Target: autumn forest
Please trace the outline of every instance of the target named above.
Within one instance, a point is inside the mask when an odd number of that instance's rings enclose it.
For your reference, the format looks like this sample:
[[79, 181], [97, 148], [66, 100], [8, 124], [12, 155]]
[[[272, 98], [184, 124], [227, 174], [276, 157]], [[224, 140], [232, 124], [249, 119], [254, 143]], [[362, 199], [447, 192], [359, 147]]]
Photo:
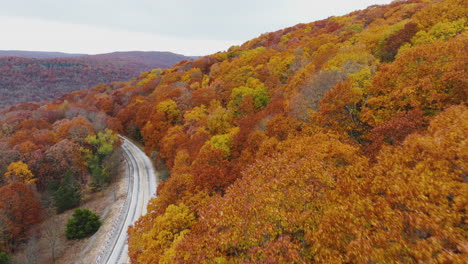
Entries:
[[50, 216], [78, 206], [82, 195], [107, 189], [119, 167], [119, 134], [139, 142], [158, 169], [169, 171], [157, 188], [157, 197], [150, 201], [146, 213], [128, 231], [129, 258], [133, 263], [466, 263], [468, 258], [468, 145], [468, 109], [467, 104], [468, 70], [468, 6], [465, 0], [410, 0], [375, 6], [348, 14], [267, 33], [226, 51], [177, 63], [171, 68], [146, 71], [130, 81], [101, 84], [91, 89], [71, 92], [52, 102], [18, 104], [0, 111], [0, 252], [13, 255], [37, 230], [33, 227]]

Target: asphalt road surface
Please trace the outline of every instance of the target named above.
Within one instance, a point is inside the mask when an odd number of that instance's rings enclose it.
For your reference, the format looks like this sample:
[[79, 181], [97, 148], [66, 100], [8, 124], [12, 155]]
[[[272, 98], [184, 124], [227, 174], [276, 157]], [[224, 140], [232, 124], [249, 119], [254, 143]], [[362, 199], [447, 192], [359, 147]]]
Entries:
[[107, 251], [101, 257], [103, 258], [98, 262], [111, 264], [130, 263], [128, 255], [127, 234], [128, 227], [133, 224], [138, 218], [146, 213], [146, 208], [149, 200], [155, 195], [157, 184], [156, 174], [153, 165], [148, 157], [138, 147], [128, 140], [122, 137], [123, 142], [122, 147], [126, 165], [126, 171], [128, 179], [128, 189], [127, 200], [124, 205], [123, 210], [123, 217], [117, 222], [118, 226], [116, 234], [112, 238]]

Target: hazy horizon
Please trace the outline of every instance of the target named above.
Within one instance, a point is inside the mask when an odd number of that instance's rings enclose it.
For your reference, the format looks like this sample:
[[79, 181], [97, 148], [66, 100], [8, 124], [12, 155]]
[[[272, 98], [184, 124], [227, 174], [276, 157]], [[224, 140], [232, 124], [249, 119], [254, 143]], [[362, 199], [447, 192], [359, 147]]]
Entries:
[[[11, 52], [40, 53], [53, 53], [70, 55], [77, 56], [95, 55], [99, 55], [117, 53], [126, 53], [141, 52], [145, 52], [152, 53], [150, 52], [165, 53], [171, 53], [180, 55], [184, 55], [185, 54], [181, 54], [170, 51], [151, 50], [147, 51], [135, 50], [115, 51], [99, 53], [73, 53], [56, 51], [38, 50], [11, 50], [13, 49], [8, 50], [4, 50], [0, 49], [0, 53], [5, 52]], [[197, 56], [187, 56], [190, 57], [199, 57]]]
[[311, 22], [333, 16], [341, 15], [376, 4], [387, 4], [391, 0], [371, 0], [347, 1], [331, 0], [320, 4], [305, 0], [276, 0], [271, 1], [261, 0], [254, 1], [240, 0], [233, 4], [227, 1], [206, 0], [194, 2], [186, 0], [164, 1], [151, 1], [145, 0], [129, 1], [125, 0], [115, 1], [108, 0], [94, 1], [88, 0], [69, 2], [54, 0], [40, 0], [32, 2], [25, 0], [10, 1], [0, 0], [2, 7], [0, 11], [0, 33], [3, 37], [0, 50], [14, 50], [96, 54], [124, 51], [166, 51], [191, 56], [200, 56], [226, 50], [233, 45], [239, 45], [262, 34], [298, 24]]

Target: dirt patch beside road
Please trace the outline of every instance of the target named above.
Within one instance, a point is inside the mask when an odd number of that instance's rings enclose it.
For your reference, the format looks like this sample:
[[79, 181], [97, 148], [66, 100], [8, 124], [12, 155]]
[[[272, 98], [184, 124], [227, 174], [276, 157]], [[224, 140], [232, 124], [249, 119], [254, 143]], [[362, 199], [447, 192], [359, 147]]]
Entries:
[[[25, 245], [19, 253], [15, 255], [14, 259], [21, 263], [30, 263], [51, 264], [49, 263], [64, 264], [77, 263], [90, 264], [95, 263], [97, 257], [107, 238], [107, 234], [111, 231], [113, 224], [118, 215], [126, 196], [128, 180], [125, 176], [124, 162], [119, 170], [119, 175], [115, 181], [105, 189], [99, 192], [86, 195], [82, 204], [79, 208], [85, 208], [97, 213], [103, 223], [98, 232], [89, 238], [78, 240], [67, 240], [65, 236], [65, 227], [66, 223], [73, 213], [74, 209], [69, 210], [59, 215], [55, 215], [47, 219], [36, 228], [40, 232], [36, 241], [31, 241], [29, 245]], [[52, 254], [55, 254], [55, 262], [53, 261]]]

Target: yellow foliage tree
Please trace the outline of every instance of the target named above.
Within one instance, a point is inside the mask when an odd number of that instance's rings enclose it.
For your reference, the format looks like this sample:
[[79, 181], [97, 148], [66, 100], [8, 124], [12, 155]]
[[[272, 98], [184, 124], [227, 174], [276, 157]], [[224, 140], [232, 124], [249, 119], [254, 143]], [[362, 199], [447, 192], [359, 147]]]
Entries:
[[21, 161], [17, 161], [19, 162], [12, 162], [8, 167], [8, 171], [4, 174], [10, 183], [11, 182], [19, 181], [25, 183], [32, 183], [36, 182], [37, 179], [35, 179], [27, 164], [26, 164]]
[[187, 111], [184, 115], [184, 119], [185, 123], [189, 123], [188, 124], [197, 122], [203, 119], [207, 116], [207, 112], [206, 107], [205, 105], [200, 105], [202, 106], [195, 107], [191, 110]]
[[158, 104], [156, 108], [156, 111], [165, 115], [166, 120], [171, 121], [169, 122], [174, 123], [178, 121], [181, 117], [181, 113], [177, 105], [173, 100], [169, 99]]
[[[139, 263], [172, 263], [171, 259], [175, 254], [175, 248], [189, 232], [191, 227], [195, 222], [195, 216], [187, 206], [182, 203], [178, 205], [169, 205], [163, 215], [158, 216], [153, 220], [145, 223], [149, 226], [143, 227], [148, 231], [139, 233], [137, 228], [133, 227], [129, 229], [130, 238], [129, 241], [129, 247], [133, 250], [130, 252], [138, 252], [139, 254], [130, 255], [132, 262]], [[138, 228], [142, 228], [141, 224]]]
[[224, 134], [219, 134], [212, 137], [206, 144], [209, 144], [212, 148], [219, 149], [223, 150], [228, 158], [231, 154], [232, 142], [234, 136], [239, 132], [239, 129], [240, 128], [237, 127], [229, 129], [228, 133]]

